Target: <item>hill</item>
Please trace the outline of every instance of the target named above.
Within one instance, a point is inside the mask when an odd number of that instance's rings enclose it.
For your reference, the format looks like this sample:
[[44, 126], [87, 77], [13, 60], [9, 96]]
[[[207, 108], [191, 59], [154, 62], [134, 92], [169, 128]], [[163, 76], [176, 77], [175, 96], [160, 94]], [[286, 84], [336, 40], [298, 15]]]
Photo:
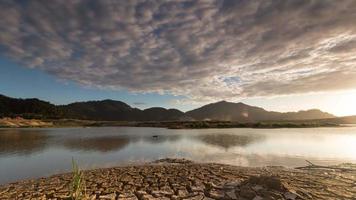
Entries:
[[0, 95], [0, 117], [20, 117], [32, 119], [53, 119], [66, 118], [88, 120], [113, 121], [173, 121], [178, 120], [185, 114], [177, 109], [167, 109], [158, 107], [141, 110], [137, 108], [133, 108], [124, 102], [112, 100], [93, 101], [70, 103], [72, 104], [57, 106], [47, 102], [36, 99], [18, 99]]
[[96, 120], [111, 121], [156, 121], [179, 120], [184, 113], [176, 109], [168, 109], [157, 107], [141, 110], [137, 108], [133, 108], [124, 102], [111, 100], [104, 100], [102, 101], [97, 101], [79, 102], [70, 104], [62, 107], [65, 111], [69, 118], [80, 119]]
[[51, 103], [34, 98], [30, 99], [18, 99], [9, 97], [2, 95], [0, 95], [0, 117], [8, 117], [21, 116], [27, 118], [59, 118], [63, 116], [61, 109], [52, 104]]
[[[142, 110], [131, 106], [121, 101], [109, 100], [78, 102], [59, 106], [37, 99], [18, 99], [0, 95], [0, 117], [21, 117], [31, 119], [64, 119], [64, 118], [88, 120], [107, 121], [173, 121], [192, 120], [203, 121], [207, 120], [230, 121], [235, 121], [243, 123], [248, 122], [275, 121], [286, 121], [324, 119], [330, 119], [333, 123], [337, 118], [330, 114], [315, 109], [311, 110], [295, 112], [290, 112], [284, 113], [267, 111], [263, 108], [251, 106], [243, 103], [235, 103], [223, 101], [206, 105], [196, 109], [189, 111], [185, 113], [176, 109], [167, 109], [159, 107], [155, 107]], [[340, 121], [347, 121], [346, 118]]]
[[335, 118], [335, 116], [315, 109], [306, 111], [292, 112], [283, 113], [279, 112], [273, 112], [267, 111], [262, 108], [251, 106], [241, 103], [235, 103], [223, 101], [220, 102], [209, 104], [193, 110], [186, 113], [186, 115], [193, 118], [197, 120], [217, 120], [232, 121], [247, 122], [270, 121], [295, 120], [323, 119], [330, 118]]
[[177, 121], [181, 119], [184, 115], [185, 114], [181, 111], [176, 109], [167, 109], [159, 107], [152, 107], [154, 108], [150, 108], [143, 110], [143, 116], [142, 120], [147, 121], [151, 121], [151, 119], [155, 119], [155, 121]]
[[125, 103], [120, 101], [108, 100], [103, 100], [101, 101], [96, 101], [78, 102], [66, 105], [60, 107], [65, 111], [67, 118], [82, 119], [93, 120], [116, 121], [133, 121], [137, 120], [141, 118], [142, 111], [136, 108], [131, 107]]
[[356, 115], [354, 116], [339, 117], [324, 119], [313, 120], [316, 122], [319, 123], [326, 123], [343, 124], [356, 124]]

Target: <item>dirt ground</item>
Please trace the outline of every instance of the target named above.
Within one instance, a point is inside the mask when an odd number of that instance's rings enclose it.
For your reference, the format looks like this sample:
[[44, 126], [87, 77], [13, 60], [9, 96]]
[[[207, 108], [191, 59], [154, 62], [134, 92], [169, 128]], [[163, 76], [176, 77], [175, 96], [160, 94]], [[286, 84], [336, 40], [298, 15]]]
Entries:
[[[84, 171], [85, 189], [84, 193], [88, 199], [124, 199], [128, 200], [145, 199], [189, 199], [194, 200], [207, 199], [238, 199], [242, 200], [285, 199], [356, 199], [356, 171], [350, 170], [328, 169], [293, 169], [281, 167], [274, 167], [252, 168], [210, 163], [195, 163], [187, 160], [169, 159], [164, 159], [155, 162], [139, 165], [116, 167]], [[0, 199], [70, 199], [70, 186], [73, 176], [71, 172], [34, 180], [27, 180], [0, 186]]]

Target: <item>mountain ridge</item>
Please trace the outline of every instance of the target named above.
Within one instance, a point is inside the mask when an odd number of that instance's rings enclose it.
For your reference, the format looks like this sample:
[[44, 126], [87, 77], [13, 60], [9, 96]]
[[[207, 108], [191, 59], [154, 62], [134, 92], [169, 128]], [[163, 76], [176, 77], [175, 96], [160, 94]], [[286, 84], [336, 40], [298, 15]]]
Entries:
[[319, 119], [334, 118], [335, 116], [331, 114], [321, 111], [317, 109], [313, 109], [304, 111], [292, 112], [284, 112], [268, 111], [262, 108], [245, 104], [240, 102], [236, 103], [223, 101], [219, 101], [219, 102], [208, 104], [196, 109], [186, 112], [186, 115], [198, 120], [219, 120], [234, 121], [247, 122], [270, 121], [293, 120], [302, 120]]
[[211, 103], [195, 109], [185, 112], [172, 108], [168, 109], [160, 107], [153, 107], [142, 110], [131, 106], [124, 102], [110, 99], [80, 102], [76, 102], [65, 105], [55, 105], [48, 102], [36, 98], [26, 99], [8, 97], [0, 94], [0, 117], [8, 117], [19, 116], [27, 118], [67, 118], [91, 120], [114, 121], [169, 121], [192, 120], [196, 120], [200, 121], [207, 120], [232, 121], [247, 122], [274, 121], [289, 120], [299, 120], [322, 119], [335, 118], [335, 116], [317, 109], [303, 110], [296, 112], [284, 112], [268, 111], [263, 108], [255, 106], [251, 106], [241, 102], [236, 103], [232, 102], [222, 101]]

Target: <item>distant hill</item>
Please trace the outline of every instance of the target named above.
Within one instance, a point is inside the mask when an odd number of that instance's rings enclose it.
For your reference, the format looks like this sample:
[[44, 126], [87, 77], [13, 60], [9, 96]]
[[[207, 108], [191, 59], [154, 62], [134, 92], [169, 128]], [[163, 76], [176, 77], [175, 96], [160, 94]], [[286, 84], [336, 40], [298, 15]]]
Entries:
[[247, 122], [270, 121], [293, 120], [325, 119], [326, 118], [335, 118], [335, 116], [331, 114], [320, 111], [315, 109], [306, 111], [292, 112], [283, 113], [279, 112], [273, 112], [267, 111], [262, 108], [251, 106], [241, 103], [235, 103], [223, 101], [206, 105], [194, 110], [186, 112], [186, 115], [194, 119], [199, 120], [217, 120], [234, 121]]
[[35, 98], [31, 99], [20, 99], [12, 98], [2, 95], [0, 95], [0, 117], [5, 117], [5, 116], [9, 117], [16, 116], [20, 115], [26, 118], [55, 118], [63, 116], [62, 112], [59, 108], [54, 105], [49, 103], [50, 102], [43, 101]]
[[329, 113], [320, 111], [321, 110], [315, 109], [311, 109], [309, 110], [296, 112], [292, 112], [282, 113], [280, 117], [282, 118], [279, 120], [307, 120], [320, 119], [324, 119], [335, 118], [335, 116]]
[[90, 120], [113, 121], [173, 121], [178, 120], [185, 114], [177, 109], [168, 109], [156, 107], [143, 110], [133, 108], [124, 102], [111, 100], [93, 101], [70, 103], [72, 104], [57, 106], [47, 102], [36, 99], [18, 99], [0, 95], [0, 117], [13, 117], [18, 116], [26, 118], [35, 118], [39, 119], [56, 118], [66, 118]]
[[354, 116], [339, 117], [324, 119], [313, 120], [319, 123], [326, 123], [343, 124], [356, 124], [356, 115]]
[[64, 106], [60, 106], [66, 113], [67, 117], [72, 118], [79, 119], [100, 120], [104, 120], [112, 121], [110, 120], [125, 121], [134, 121], [140, 119], [142, 111], [136, 108], [131, 107], [125, 103], [120, 101], [108, 100], [103, 100], [101, 101], [94, 101], [80, 102], [69, 104]]
[[70, 104], [62, 107], [66, 112], [68, 117], [72, 118], [81, 119], [86, 119], [110, 121], [156, 121], [179, 120], [184, 113], [176, 109], [168, 109], [157, 107], [142, 110], [135, 108], [133, 108], [124, 102], [111, 100], [105, 100], [101, 101], [97, 101], [79, 102]]
[[143, 110], [143, 118], [141, 118], [145, 121], [151, 121], [151, 119], [155, 119], [155, 121], [176, 121], [182, 119], [182, 118], [184, 115], [185, 114], [181, 111], [176, 109], [167, 109], [159, 107], [152, 107], [154, 108], [150, 108]]
[[[13, 117], [18, 116], [26, 118], [35, 118], [39, 119], [54, 118], [64, 118], [109, 121], [168, 121], [191, 120], [211, 120], [228, 121], [249, 122], [299, 120], [307, 120], [316, 119], [320, 120], [329, 119], [334, 121], [339, 118], [316, 109], [304, 111], [283, 113], [279, 112], [271, 112], [259, 107], [250, 106], [242, 103], [235, 103], [223, 101], [206, 105], [196, 109], [184, 113], [176, 109], [167, 109], [159, 107], [155, 107], [142, 110], [132, 107], [124, 102], [112, 100], [93, 101], [70, 103], [72, 104], [57, 106], [48, 102], [37, 99], [18, 99], [0, 95], [0, 117]], [[352, 118], [348, 121], [351, 121], [355, 118]], [[342, 121], [347, 121], [346, 118]]]

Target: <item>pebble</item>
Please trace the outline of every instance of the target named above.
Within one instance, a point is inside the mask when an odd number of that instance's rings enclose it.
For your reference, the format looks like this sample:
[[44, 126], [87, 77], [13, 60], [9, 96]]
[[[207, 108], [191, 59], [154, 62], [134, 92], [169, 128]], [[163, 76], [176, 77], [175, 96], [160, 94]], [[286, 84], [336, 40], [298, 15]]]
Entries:
[[263, 198], [259, 196], [256, 196], [252, 199], [255, 200], [263, 200]]
[[115, 193], [111, 193], [113, 194], [101, 195], [100, 194], [99, 199], [106, 200], [115, 200], [116, 198], [116, 194]]
[[297, 197], [297, 195], [293, 193], [289, 192], [285, 192], [287, 193], [284, 193], [284, 197], [288, 200], [295, 200]]
[[226, 196], [233, 200], [236, 200], [237, 198], [235, 191], [236, 190], [231, 190], [233, 191], [229, 191], [224, 194], [228, 195]]

